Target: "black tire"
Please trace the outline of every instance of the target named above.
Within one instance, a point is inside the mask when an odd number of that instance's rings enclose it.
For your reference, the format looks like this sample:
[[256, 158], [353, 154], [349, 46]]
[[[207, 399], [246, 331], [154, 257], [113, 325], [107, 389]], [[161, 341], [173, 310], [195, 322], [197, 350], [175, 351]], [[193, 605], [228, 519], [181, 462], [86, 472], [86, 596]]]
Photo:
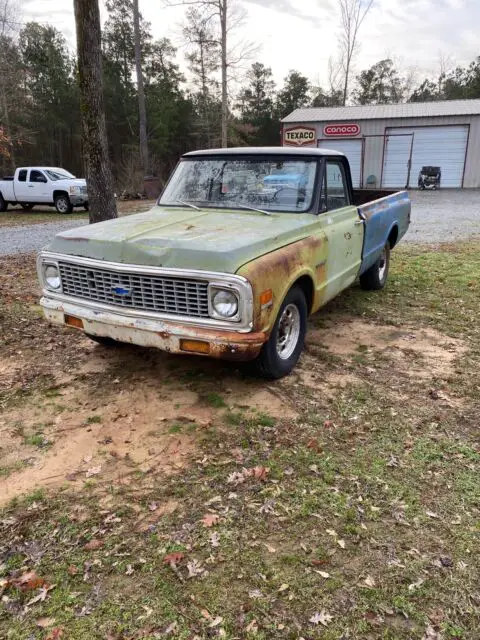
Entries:
[[86, 333], [85, 335], [93, 341], [103, 346], [108, 347], [112, 347], [119, 346], [121, 343], [111, 338], [102, 336], [97, 336], [90, 334]]
[[[283, 302], [272, 330], [270, 338], [264, 345], [261, 352], [253, 364], [254, 372], [264, 378], [272, 380], [281, 378], [290, 374], [297, 363], [304, 347], [307, 325], [308, 309], [304, 292], [300, 287], [294, 286], [289, 292]], [[298, 322], [298, 335], [291, 338], [292, 343], [286, 353], [286, 357], [282, 357], [279, 352], [279, 343], [282, 336], [281, 322], [285, 319], [284, 313], [290, 306], [293, 315], [298, 314], [293, 322]], [[292, 310], [296, 307], [296, 312]]]
[[368, 269], [365, 273], [360, 276], [360, 283], [363, 290], [380, 290], [385, 287], [388, 277], [390, 262], [390, 245], [388, 241], [383, 250], [381, 255], [374, 265]]
[[8, 207], [8, 204], [4, 199], [1, 193], [0, 195], [0, 212], [6, 212]]
[[66, 194], [60, 194], [55, 197], [55, 207], [58, 213], [63, 214], [70, 214], [73, 210], [73, 206], [68, 195]]
[[34, 205], [35, 204], [27, 203], [21, 203], [22, 208], [26, 211], [30, 211], [33, 209]]
[[88, 212], [89, 210], [89, 204], [87, 203], [85, 203], [83, 207], [84, 207], [84, 210]]

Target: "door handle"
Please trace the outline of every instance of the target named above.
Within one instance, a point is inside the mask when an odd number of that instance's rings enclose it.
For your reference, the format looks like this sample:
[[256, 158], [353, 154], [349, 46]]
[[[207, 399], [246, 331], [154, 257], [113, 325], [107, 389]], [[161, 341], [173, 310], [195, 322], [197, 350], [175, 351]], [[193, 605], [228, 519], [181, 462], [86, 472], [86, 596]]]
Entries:
[[363, 220], [358, 220], [354, 223], [357, 227], [357, 225], [361, 225], [365, 223], [365, 221]]
[[28, 185], [29, 188], [34, 188], [34, 185]]

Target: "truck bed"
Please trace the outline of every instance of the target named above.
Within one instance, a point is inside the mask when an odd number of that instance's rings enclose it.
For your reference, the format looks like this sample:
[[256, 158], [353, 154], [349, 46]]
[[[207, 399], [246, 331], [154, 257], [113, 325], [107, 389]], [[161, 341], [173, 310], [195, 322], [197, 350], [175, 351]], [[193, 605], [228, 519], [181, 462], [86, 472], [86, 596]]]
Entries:
[[410, 223], [411, 204], [407, 191], [377, 190], [362, 190], [353, 190], [354, 204], [358, 206], [359, 215], [365, 222], [365, 229], [362, 264], [360, 274], [368, 270], [378, 259], [387, 241], [390, 243], [390, 248], [394, 247], [407, 231]]

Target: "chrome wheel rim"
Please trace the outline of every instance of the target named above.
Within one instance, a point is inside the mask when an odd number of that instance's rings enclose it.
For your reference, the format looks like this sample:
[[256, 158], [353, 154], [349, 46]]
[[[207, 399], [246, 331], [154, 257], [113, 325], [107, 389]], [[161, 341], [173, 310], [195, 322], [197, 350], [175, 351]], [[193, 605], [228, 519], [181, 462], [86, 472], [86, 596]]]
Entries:
[[386, 275], [387, 265], [387, 256], [386, 249], [384, 249], [380, 258], [378, 271], [379, 269], [379, 277], [380, 281], [383, 281]]
[[68, 204], [65, 198], [59, 198], [57, 201], [57, 209], [62, 213], [66, 213], [68, 209]]
[[285, 307], [282, 313], [278, 326], [276, 344], [278, 356], [283, 360], [289, 359], [294, 352], [297, 346], [301, 329], [301, 322], [300, 313], [298, 308], [295, 304], [290, 304]]

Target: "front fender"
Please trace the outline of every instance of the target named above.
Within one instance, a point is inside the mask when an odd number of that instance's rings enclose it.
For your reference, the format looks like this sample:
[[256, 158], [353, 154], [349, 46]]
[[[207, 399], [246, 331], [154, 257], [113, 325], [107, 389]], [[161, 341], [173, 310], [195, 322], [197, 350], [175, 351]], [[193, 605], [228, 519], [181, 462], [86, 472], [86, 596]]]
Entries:
[[[327, 281], [327, 268], [328, 244], [327, 237], [323, 234], [319, 236], [312, 236], [286, 246], [258, 258], [246, 264], [239, 269], [237, 274], [247, 278], [253, 287], [254, 309], [253, 325], [254, 331], [261, 331], [269, 334], [274, 324], [281, 305], [290, 288], [301, 278], [308, 279], [312, 294], [310, 311], [316, 310], [322, 305], [325, 294]], [[260, 296], [268, 290], [272, 290], [272, 300], [267, 304], [261, 305]]]

